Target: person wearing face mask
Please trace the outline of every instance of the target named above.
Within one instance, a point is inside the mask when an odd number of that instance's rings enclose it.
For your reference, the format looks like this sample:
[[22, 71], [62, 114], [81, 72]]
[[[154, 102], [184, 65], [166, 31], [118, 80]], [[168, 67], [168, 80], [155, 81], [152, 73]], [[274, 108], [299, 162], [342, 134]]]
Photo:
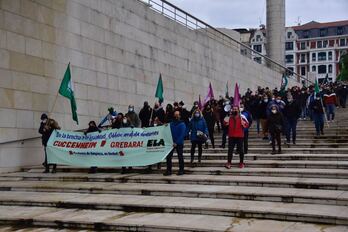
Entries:
[[326, 107], [327, 119], [329, 122], [334, 120], [335, 116], [335, 110], [337, 105], [338, 107], [338, 102], [337, 100], [336, 93], [330, 90], [328, 90], [327, 93], [325, 93], [323, 97], [324, 97], [324, 103]]
[[[48, 118], [47, 114], [42, 114], [41, 116], [41, 120], [40, 127], [38, 132], [42, 135], [41, 140], [42, 138], [42, 144], [44, 147], [44, 151], [45, 157], [43, 165], [45, 168], [44, 173], [49, 173], [49, 167], [51, 164], [48, 164], [47, 159], [47, 154], [46, 149], [48, 141], [53, 131], [57, 129], [58, 131], [60, 128], [57, 122], [53, 119]], [[54, 173], [56, 172], [56, 164], [52, 164], [54, 166], [53, 167], [51, 172]]]
[[267, 95], [263, 95], [263, 96], [259, 102], [257, 109], [259, 118], [260, 120], [262, 130], [263, 140], [268, 140], [268, 136], [267, 121], [267, 106], [269, 101]]
[[286, 142], [288, 145], [289, 147], [290, 141], [290, 136], [292, 133], [292, 140], [293, 144], [296, 144], [296, 129], [298, 120], [301, 114], [301, 108], [297, 101], [298, 100], [293, 99], [292, 95], [289, 95], [287, 99], [287, 102], [284, 111], [284, 115], [286, 119]]
[[145, 128], [148, 127], [149, 127], [150, 123], [150, 119], [152, 111], [152, 109], [149, 105], [147, 101], [145, 101], [142, 109], [140, 110], [139, 114], [139, 118], [141, 122], [141, 127]]
[[[174, 109], [173, 105], [169, 104], [168, 103], [166, 107], [165, 118], [165, 123], [169, 123], [173, 121], [174, 115]], [[175, 110], [178, 110], [178, 105], [176, 107], [177, 109]]]
[[157, 116], [161, 122], [165, 122], [165, 112], [163, 108], [159, 103], [155, 103], [151, 120], [153, 123], [153, 121]]
[[308, 92], [307, 94], [307, 89], [305, 88], [303, 88], [300, 93], [298, 98], [299, 100], [299, 104], [301, 108], [301, 119], [305, 120], [307, 118], [308, 114], [307, 104], [307, 100], [309, 96]]
[[[215, 120], [215, 116], [212, 108], [210, 104], [209, 104], [204, 108], [203, 115], [205, 120], [207, 124], [209, 135], [209, 136], [211, 143], [212, 147], [215, 148], [214, 133]], [[208, 144], [207, 141], [205, 147], [208, 148]]]
[[271, 108], [271, 113], [268, 117], [268, 128], [271, 135], [272, 141], [271, 139], [272, 149], [272, 154], [274, 154], [276, 153], [275, 146], [275, 139], [277, 142], [278, 148], [278, 152], [280, 155], [281, 151], [281, 139], [280, 135], [283, 130], [284, 120], [282, 113], [279, 110], [277, 105], [272, 105]]
[[[97, 126], [95, 122], [96, 121], [91, 121], [90, 120], [89, 125], [88, 129], [83, 133], [86, 135], [93, 132], [97, 132], [97, 130], [100, 134], [101, 131]], [[92, 166], [89, 171], [90, 174], [95, 174], [97, 172], [97, 168], [96, 166]]]
[[195, 110], [199, 109], [199, 102], [197, 101], [195, 101], [193, 107], [191, 109], [190, 113], [192, 116]]
[[199, 164], [201, 162], [202, 152], [202, 144], [205, 143], [208, 137], [208, 128], [205, 120], [202, 116], [200, 109], [196, 109], [189, 124], [187, 134], [190, 133], [191, 147], [191, 166], [193, 166], [194, 159], [194, 155], [196, 146], [198, 146], [198, 160]]
[[233, 106], [229, 120], [224, 122], [225, 124], [228, 128], [228, 158], [227, 162], [224, 166], [229, 170], [232, 166], [231, 161], [232, 163], [233, 153], [234, 147], [237, 146], [237, 153], [238, 151], [240, 157], [239, 168], [244, 168], [245, 164], [244, 163], [243, 138], [244, 138], [244, 128], [250, 127], [247, 119], [244, 115], [240, 113], [239, 108], [238, 106]]
[[139, 127], [140, 125], [140, 120], [137, 114], [137, 113], [134, 112], [134, 107], [133, 105], [129, 105], [128, 110], [128, 111], [125, 116], [127, 118], [128, 118], [130, 124], [134, 127]]
[[319, 94], [316, 94], [315, 96], [315, 100], [314, 100], [310, 103], [309, 107], [312, 111], [312, 114], [316, 130], [316, 135], [319, 136], [320, 136], [321, 133], [323, 136], [324, 132], [323, 130], [324, 128], [324, 112], [321, 98]]
[[172, 159], [174, 151], [175, 149], [176, 151], [178, 156], [179, 164], [179, 171], [176, 175], [183, 175], [184, 173], [184, 161], [183, 152], [184, 142], [184, 138], [186, 134], [186, 128], [185, 124], [180, 118], [180, 112], [175, 110], [174, 115], [174, 119], [170, 124], [171, 131], [173, 140], [173, 149], [169, 154], [166, 159], [167, 169], [165, 173], [162, 175], [167, 176], [173, 175], [172, 174]]
[[241, 114], [245, 116], [245, 117], [248, 121], [248, 127], [244, 127], [244, 133], [243, 144], [244, 154], [247, 154], [248, 152], [248, 141], [249, 129], [252, 124], [253, 118], [251, 113], [245, 109], [245, 105], [243, 103], [241, 104], [240, 105], [240, 110]]

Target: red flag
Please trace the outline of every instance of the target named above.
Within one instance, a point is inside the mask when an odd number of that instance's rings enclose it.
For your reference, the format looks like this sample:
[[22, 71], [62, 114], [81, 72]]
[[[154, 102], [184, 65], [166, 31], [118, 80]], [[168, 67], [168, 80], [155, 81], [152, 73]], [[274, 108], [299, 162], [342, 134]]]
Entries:
[[240, 100], [239, 87], [237, 83], [235, 84], [234, 97], [233, 102], [233, 106], [235, 106], [239, 107], [240, 105]]
[[214, 96], [212, 86], [210, 82], [209, 86], [208, 93], [205, 99], [204, 100], [204, 105], [209, 101], [214, 98]]

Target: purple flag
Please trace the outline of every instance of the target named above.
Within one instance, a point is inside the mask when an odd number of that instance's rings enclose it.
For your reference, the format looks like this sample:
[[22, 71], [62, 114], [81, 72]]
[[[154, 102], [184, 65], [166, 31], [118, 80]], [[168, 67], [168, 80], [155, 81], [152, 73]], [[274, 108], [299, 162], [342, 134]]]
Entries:
[[235, 106], [239, 107], [240, 105], [240, 100], [239, 87], [237, 83], [235, 84], [234, 97], [233, 102], [233, 106]]
[[210, 82], [209, 86], [208, 93], [205, 99], [204, 100], [204, 105], [209, 101], [214, 98], [214, 96], [212, 86]]
[[201, 97], [199, 94], [199, 98], [198, 105], [199, 109], [202, 110], [203, 106], [202, 107]]

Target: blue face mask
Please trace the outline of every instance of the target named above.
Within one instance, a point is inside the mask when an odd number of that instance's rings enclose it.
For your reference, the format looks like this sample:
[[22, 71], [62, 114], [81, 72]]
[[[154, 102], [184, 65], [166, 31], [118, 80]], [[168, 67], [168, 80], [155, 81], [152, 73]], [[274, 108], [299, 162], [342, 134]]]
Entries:
[[194, 117], [195, 116], [197, 118], [201, 117], [200, 116], [200, 114], [199, 113], [195, 113]]

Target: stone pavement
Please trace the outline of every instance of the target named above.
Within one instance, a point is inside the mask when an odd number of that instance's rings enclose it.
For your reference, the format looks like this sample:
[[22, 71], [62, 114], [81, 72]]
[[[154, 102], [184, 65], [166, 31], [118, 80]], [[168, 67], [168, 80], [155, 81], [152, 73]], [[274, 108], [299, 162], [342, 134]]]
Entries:
[[[232, 169], [224, 169], [227, 149], [206, 149], [203, 154], [202, 163], [189, 167], [187, 162], [186, 175], [165, 177], [162, 174], [163, 170], [154, 170], [150, 173], [146, 173], [143, 168], [135, 168], [129, 173], [121, 175], [119, 169], [99, 168], [97, 174], [88, 174], [86, 168], [60, 166], [57, 174], [44, 174], [41, 167], [24, 168], [21, 172], [0, 174], [0, 217], [1, 231], [87, 231], [104, 230], [127, 231], [304, 231], [348, 231], [348, 134], [347, 111], [339, 108], [336, 122], [325, 129], [325, 135], [318, 137], [314, 136], [314, 126], [309, 121], [300, 121], [298, 132], [299, 136], [298, 143], [285, 148], [283, 154], [270, 155], [270, 144], [260, 139], [253, 128], [250, 134], [250, 151], [245, 158], [246, 168], [238, 169], [238, 156], [234, 157]], [[189, 154], [185, 152], [185, 160], [189, 161]], [[217, 134], [217, 145], [222, 141]], [[177, 170], [176, 159], [173, 168]], [[189, 149], [188, 143], [185, 150]]]

